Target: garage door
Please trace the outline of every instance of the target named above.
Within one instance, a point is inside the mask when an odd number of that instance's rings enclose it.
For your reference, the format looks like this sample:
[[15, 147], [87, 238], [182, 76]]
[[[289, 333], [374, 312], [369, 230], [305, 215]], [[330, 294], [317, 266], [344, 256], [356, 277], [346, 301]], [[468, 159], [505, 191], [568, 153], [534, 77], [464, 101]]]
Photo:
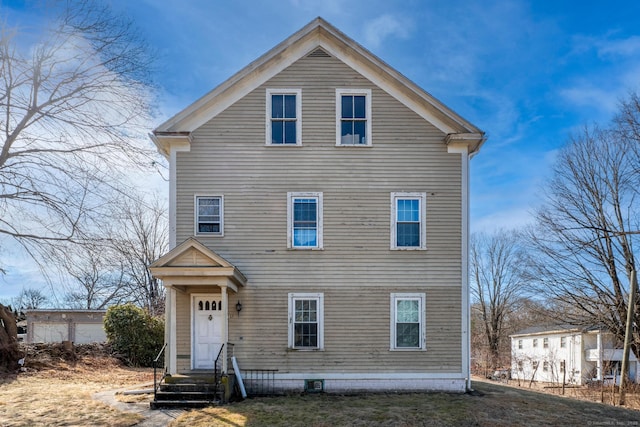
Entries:
[[75, 344], [81, 344], [97, 342], [106, 342], [106, 334], [103, 327], [103, 323], [77, 323], [75, 331]]
[[33, 332], [33, 343], [48, 342], [60, 342], [68, 340], [68, 323], [34, 323], [32, 324]]

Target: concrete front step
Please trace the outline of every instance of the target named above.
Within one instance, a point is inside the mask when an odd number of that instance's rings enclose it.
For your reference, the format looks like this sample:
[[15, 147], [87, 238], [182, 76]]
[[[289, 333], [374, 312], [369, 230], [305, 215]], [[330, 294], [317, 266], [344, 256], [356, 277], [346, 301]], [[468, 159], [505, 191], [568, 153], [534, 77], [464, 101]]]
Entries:
[[[181, 374], [167, 375], [164, 379], [165, 384], [215, 384], [216, 380], [216, 375], [212, 372], [203, 372], [199, 373]], [[221, 378], [217, 378], [218, 380]]]
[[177, 400], [192, 401], [211, 401], [217, 399], [217, 394], [214, 392], [198, 391], [180, 392], [176, 392], [160, 391], [156, 393], [156, 401], [165, 400], [172, 400], [179, 401]]
[[150, 408], [153, 409], [181, 408], [202, 408], [214, 405], [219, 403], [219, 401], [185, 400], [163, 400], [161, 401], [154, 401], [150, 402]]

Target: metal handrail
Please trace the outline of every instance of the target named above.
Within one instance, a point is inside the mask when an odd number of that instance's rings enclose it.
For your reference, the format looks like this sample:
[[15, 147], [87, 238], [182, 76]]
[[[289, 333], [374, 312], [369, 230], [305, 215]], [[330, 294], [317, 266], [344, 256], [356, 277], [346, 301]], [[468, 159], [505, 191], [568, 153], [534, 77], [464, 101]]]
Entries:
[[158, 388], [159, 388], [160, 384], [165, 377], [166, 375], [166, 366], [163, 374], [159, 381], [157, 381], [157, 369], [158, 361], [159, 361], [167, 346], [167, 343], [165, 343], [154, 360], [153, 359], [154, 379], [154, 401], [156, 401], [156, 397]]
[[214, 377], [215, 383], [217, 386], [219, 380], [218, 376], [218, 372], [220, 360], [222, 354], [224, 349], [225, 344], [223, 343], [216, 358], [214, 362]]

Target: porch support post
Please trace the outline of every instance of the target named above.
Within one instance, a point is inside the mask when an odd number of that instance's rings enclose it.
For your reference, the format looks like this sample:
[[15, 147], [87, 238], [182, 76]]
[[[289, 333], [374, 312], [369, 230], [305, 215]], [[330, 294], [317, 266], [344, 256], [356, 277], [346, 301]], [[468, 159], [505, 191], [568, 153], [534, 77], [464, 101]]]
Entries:
[[222, 369], [223, 373], [227, 373], [228, 371], [227, 361], [229, 336], [228, 333], [229, 304], [228, 303], [228, 289], [226, 285], [221, 285], [221, 294], [223, 310], [222, 323], [222, 338], [224, 346], [223, 355], [223, 367]]
[[177, 350], [176, 331], [176, 290], [172, 287], [167, 287], [166, 298], [165, 316], [166, 320], [165, 327], [165, 341], [167, 344], [165, 359], [169, 374], [177, 374], [177, 359], [176, 354]]

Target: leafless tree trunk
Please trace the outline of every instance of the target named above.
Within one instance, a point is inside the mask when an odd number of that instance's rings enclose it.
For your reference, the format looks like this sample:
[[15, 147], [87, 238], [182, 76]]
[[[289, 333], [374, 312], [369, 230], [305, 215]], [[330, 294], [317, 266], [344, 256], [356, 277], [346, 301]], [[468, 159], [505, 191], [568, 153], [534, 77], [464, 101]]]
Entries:
[[516, 232], [502, 230], [491, 235], [483, 234], [474, 234], [471, 239], [470, 247], [471, 291], [474, 302], [472, 307], [479, 311], [481, 324], [484, 331], [484, 336], [491, 355], [491, 365], [492, 370], [496, 368], [500, 360], [500, 351], [501, 343], [507, 339], [507, 328], [506, 321], [509, 315], [516, 307], [516, 303], [524, 293], [524, 283], [522, 279], [521, 266], [523, 259]]
[[18, 348], [16, 318], [13, 312], [7, 307], [1, 304], [0, 305], [0, 372], [13, 372], [17, 370], [18, 366], [17, 362], [20, 358], [21, 354]]
[[[546, 189], [546, 204], [536, 213], [537, 225], [528, 236], [536, 255], [531, 265], [532, 280], [537, 282], [540, 292], [553, 299], [565, 309], [557, 313], [559, 320], [576, 325], [603, 326], [614, 334], [620, 342], [624, 339], [630, 275], [636, 267], [634, 246], [638, 237], [640, 211], [637, 198], [640, 190], [640, 159], [637, 155], [637, 141], [624, 137], [619, 128], [586, 130], [576, 137], [559, 153], [553, 176]], [[640, 356], [640, 337], [635, 329], [631, 348], [636, 356]], [[640, 324], [637, 308], [633, 323]]]

